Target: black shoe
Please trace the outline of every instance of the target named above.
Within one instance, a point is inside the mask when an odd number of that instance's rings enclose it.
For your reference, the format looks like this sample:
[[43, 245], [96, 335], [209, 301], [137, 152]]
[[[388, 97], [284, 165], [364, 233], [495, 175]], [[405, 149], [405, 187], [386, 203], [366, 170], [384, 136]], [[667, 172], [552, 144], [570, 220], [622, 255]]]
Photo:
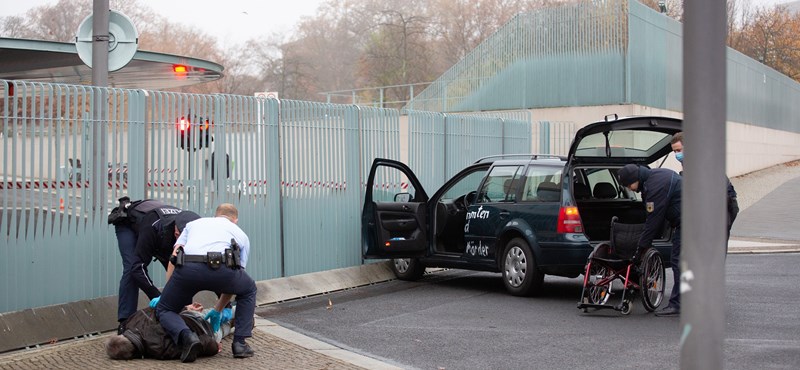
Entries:
[[655, 316], [663, 317], [674, 316], [679, 316], [680, 314], [680, 309], [670, 306], [668, 306], [663, 309], [656, 312]]
[[120, 321], [119, 324], [117, 331], [117, 335], [122, 335], [125, 330], [125, 327], [124, 322], [126, 321]]
[[180, 356], [181, 362], [186, 363], [195, 361], [202, 348], [201, 342], [195, 333], [187, 330], [183, 332], [180, 337], [181, 357]]
[[254, 356], [254, 352], [251, 348], [247, 343], [241, 343], [234, 341], [232, 344], [232, 350], [234, 358], [246, 358]]

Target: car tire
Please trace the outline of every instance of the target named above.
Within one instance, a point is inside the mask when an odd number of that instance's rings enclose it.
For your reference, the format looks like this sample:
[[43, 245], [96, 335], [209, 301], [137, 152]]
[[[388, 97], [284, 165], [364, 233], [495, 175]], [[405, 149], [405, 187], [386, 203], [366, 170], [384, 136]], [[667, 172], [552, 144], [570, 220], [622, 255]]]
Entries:
[[400, 258], [391, 260], [391, 267], [395, 275], [399, 280], [414, 281], [419, 280], [423, 275], [425, 271], [425, 266], [420, 263], [418, 259], [414, 258]]
[[540, 293], [543, 282], [544, 275], [539, 270], [537, 266], [531, 249], [527, 242], [521, 238], [515, 238], [507, 243], [501, 262], [502, 274], [503, 282], [508, 292], [515, 296], [530, 296]]

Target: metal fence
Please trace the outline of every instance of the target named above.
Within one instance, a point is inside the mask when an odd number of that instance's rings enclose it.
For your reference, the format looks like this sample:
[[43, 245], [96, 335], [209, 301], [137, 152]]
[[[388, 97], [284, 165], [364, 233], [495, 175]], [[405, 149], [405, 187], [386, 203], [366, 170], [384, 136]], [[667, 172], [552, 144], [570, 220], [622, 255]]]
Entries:
[[[532, 139], [529, 113], [471, 116], [409, 111], [407, 128], [403, 126], [399, 110], [285, 100], [264, 100], [246, 96], [185, 94], [155, 91], [114, 89], [0, 80], [0, 241], [0, 313], [116, 294], [122, 269], [113, 228], [107, 224], [107, 214], [121, 196], [159, 199], [208, 217], [221, 202], [233, 203], [240, 210], [240, 224], [253, 242], [247, 271], [256, 281], [361, 264], [360, 217], [365, 179], [373, 158], [400, 159], [413, 147], [411, 164], [432, 188], [479, 156], [530, 151]], [[156, 284], [163, 284], [163, 273], [151, 264]], [[107, 109], [101, 116], [100, 103]]]
[[[683, 34], [681, 23], [634, 0], [583, 1], [563, 3], [517, 15], [417, 95], [405, 106], [424, 111], [463, 112], [486, 110], [549, 108], [555, 107], [633, 104], [682, 112], [682, 72]], [[800, 132], [800, 103], [800, 83], [728, 47], [727, 56], [727, 120], [791, 132]]]

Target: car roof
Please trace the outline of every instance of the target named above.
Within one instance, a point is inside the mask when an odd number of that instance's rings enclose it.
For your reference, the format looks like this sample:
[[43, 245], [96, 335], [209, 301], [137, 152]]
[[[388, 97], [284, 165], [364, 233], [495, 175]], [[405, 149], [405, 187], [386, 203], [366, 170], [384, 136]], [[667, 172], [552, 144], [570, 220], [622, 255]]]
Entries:
[[534, 163], [562, 165], [567, 161], [567, 157], [548, 154], [502, 154], [500, 155], [496, 155], [484, 157], [477, 160], [475, 164], [481, 163], [504, 164], [523, 164]]

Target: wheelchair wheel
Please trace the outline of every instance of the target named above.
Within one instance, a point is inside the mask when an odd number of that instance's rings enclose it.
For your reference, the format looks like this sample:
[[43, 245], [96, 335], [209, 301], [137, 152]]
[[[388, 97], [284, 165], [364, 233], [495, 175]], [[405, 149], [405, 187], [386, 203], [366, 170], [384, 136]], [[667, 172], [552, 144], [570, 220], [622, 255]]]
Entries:
[[661, 303], [664, 296], [665, 274], [665, 269], [659, 252], [653, 248], [649, 248], [643, 255], [640, 266], [640, 281], [642, 302], [645, 309], [649, 312], [654, 311]]
[[612, 279], [607, 279], [611, 273], [607, 267], [596, 264], [592, 264], [589, 271], [589, 276], [587, 280], [587, 286], [586, 288], [589, 302], [593, 304], [606, 304], [610, 298], [613, 281]]
[[622, 302], [620, 312], [624, 315], [629, 315], [632, 311], [632, 306], [631, 302], [626, 299], [626, 300]]

